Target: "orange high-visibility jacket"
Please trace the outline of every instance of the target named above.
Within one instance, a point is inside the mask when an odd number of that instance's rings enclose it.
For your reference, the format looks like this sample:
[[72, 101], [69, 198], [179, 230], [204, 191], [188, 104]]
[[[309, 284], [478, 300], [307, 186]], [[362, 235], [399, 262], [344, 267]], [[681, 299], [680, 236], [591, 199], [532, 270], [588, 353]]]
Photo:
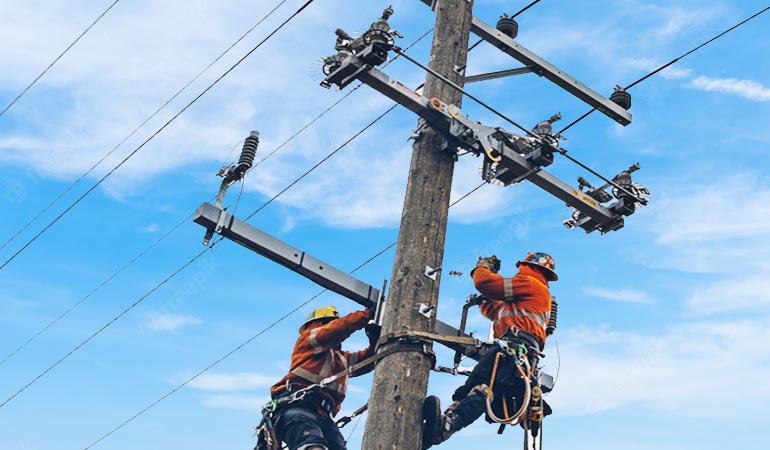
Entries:
[[523, 331], [532, 334], [540, 341], [541, 349], [545, 346], [546, 328], [550, 317], [551, 305], [551, 297], [548, 287], [548, 282], [541, 272], [525, 264], [520, 264], [519, 273], [511, 278], [505, 278], [485, 268], [481, 267], [474, 269], [473, 276], [475, 286], [480, 293], [491, 300], [482, 304], [480, 308], [483, 315], [493, 321], [493, 331], [495, 338], [499, 338], [514, 326]]
[[[367, 324], [369, 317], [366, 311], [358, 311], [330, 322], [320, 327], [309, 329], [303, 329], [296, 343], [292, 354], [290, 372], [280, 381], [271, 388], [271, 394], [274, 398], [286, 390], [288, 383], [295, 390], [317, 383], [326, 378], [345, 371], [351, 366], [373, 355], [374, 351], [372, 347], [356, 352], [342, 351], [340, 347], [342, 342], [354, 332], [361, 329]], [[330, 402], [333, 414], [336, 415], [346, 394], [348, 376], [345, 375], [322, 389], [320, 393], [323, 398]], [[365, 373], [360, 371], [354, 375], [359, 375]]]

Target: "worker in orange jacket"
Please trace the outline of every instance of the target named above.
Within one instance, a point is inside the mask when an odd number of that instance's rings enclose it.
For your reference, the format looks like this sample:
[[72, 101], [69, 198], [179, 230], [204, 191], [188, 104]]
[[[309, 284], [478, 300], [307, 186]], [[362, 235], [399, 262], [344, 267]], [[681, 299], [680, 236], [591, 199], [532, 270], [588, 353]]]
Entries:
[[[551, 298], [548, 282], [558, 280], [555, 270], [555, 262], [550, 255], [539, 252], [532, 252], [522, 261], [517, 262], [518, 272], [513, 278], [505, 278], [498, 274], [501, 262], [494, 256], [480, 259], [471, 274], [476, 288], [487, 299], [479, 306], [483, 315], [493, 321], [493, 332], [495, 339], [505, 341], [512, 347], [522, 344], [534, 351], [529, 353], [539, 355], [545, 345], [547, 327], [551, 311]], [[437, 430], [433, 430], [433, 436], [425, 436], [423, 449], [442, 442], [477, 419], [486, 411], [486, 398], [497, 353], [503, 350], [499, 347], [495, 347], [484, 354], [463, 386], [459, 387], [452, 396], [454, 402], [445, 412]], [[494, 398], [521, 398], [524, 382], [516, 373], [515, 363], [509, 358], [503, 358], [497, 370], [494, 383]], [[546, 414], [550, 414], [550, 408], [546, 407]], [[531, 364], [537, 364], [536, 358]]]
[[[342, 351], [341, 343], [356, 331], [364, 328], [373, 316], [373, 310], [356, 311], [341, 318], [334, 306], [315, 309], [299, 329], [300, 335], [294, 347], [289, 373], [271, 388], [271, 398], [277, 399], [317, 383], [324, 379], [344, 372], [354, 365], [373, 355], [378, 333], [370, 328], [366, 330], [371, 344], [367, 349], [356, 352]], [[346, 450], [345, 441], [332, 418], [337, 414], [345, 397], [348, 378], [346, 374], [330, 384], [311, 392], [300, 401], [290, 403], [276, 411], [275, 428], [278, 440], [286, 443], [289, 450]], [[356, 376], [370, 371], [373, 367], [369, 366], [351, 375]]]

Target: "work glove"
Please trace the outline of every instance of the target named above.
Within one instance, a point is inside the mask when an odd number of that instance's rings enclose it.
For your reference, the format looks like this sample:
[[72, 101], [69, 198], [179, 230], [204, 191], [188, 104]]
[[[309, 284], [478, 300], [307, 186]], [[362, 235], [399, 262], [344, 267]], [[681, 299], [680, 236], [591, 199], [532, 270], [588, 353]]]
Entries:
[[483, 267], [495, 273], [499, 272], [501, 265], [501, 261], [494, 255], [488, 257], [481, 257], [480, 256], [475, 268], [470, 273], [471, 277], [473, 277], [473, 274], [477, 268]]
[[370, 323], [365, 326], [364, 330], [367, 337], [369, 341], [369, 343], [372, 348], [376, 347], [376, 345], [380, 337], [381, 331], [381, 327], [374, 323]]
[[366, 308], [365, 313], [367, 314], [367, 318], [370, 320], [374, 320], [376, 314], [376, 310], [374, 306], [373, 306]]

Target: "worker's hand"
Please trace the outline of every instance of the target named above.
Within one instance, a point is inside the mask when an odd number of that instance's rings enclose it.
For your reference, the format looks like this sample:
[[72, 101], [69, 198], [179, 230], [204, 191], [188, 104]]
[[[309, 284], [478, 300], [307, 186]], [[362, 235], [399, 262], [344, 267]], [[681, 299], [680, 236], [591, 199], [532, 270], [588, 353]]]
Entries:
[[376, 311], [376, 307], [373, 305], [367, 308], [366, 307], [365, 313], [367, 314], [367, 318], [370, 320], [374, 320], [375, 319]]
[[381, 332], [381, 328], [379, 325], [372, 323], [366, 325], [364, 329], [370, 345], [371, 347], [375, 347], [380, 337]]
[[501, 261], [494, 255], [488, 257], [481, 257], [480, 256], [475, 268], [471, 272], [471, 278], [476, 268], [483, 267], [495, 273], [499, 272], [501, 265]]

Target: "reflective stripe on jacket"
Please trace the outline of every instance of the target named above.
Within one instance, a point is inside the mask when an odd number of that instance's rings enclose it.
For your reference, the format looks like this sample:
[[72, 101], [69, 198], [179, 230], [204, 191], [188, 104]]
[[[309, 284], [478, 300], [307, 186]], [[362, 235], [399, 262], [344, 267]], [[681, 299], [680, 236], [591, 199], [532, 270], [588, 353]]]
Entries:
[[[340, 349], [341, 343], [354, 332], [364, 327], [369, 320], [366, 311], [357, 311], [318, 327], [302, 330], [293, 351], [289, 373], [271, 388], [271, 394], [274, 398], [286, 390], [287, 384], [292, 386], [292, 390], [315, 384], [333, 375], [346, 371], [351, 366], [375, 354], [371, 347], [358, 352], [347, 352]], [[330, 402], [334, 416], [338, 412], [346, 394], [348, 376], [346, 375], [325, 387], [321, 392], [321, 396]]]
[[483, 267], [476, 268], [473, 273], [474, 282], [478, 291], [491, 300], [482, 304], [480, 308], [483, 315], [493, 321], [493, 330], [495, 338], [502, 337], [512, 326], [533, 335], [541, 342], [541, 347], [545, 345], [547, 323], [550, 317], [551, 305], [551, 298], [547, 281], [542, 273], [527, 265], [521, 264], [517, 275], [511, 278], [505, 278]]

